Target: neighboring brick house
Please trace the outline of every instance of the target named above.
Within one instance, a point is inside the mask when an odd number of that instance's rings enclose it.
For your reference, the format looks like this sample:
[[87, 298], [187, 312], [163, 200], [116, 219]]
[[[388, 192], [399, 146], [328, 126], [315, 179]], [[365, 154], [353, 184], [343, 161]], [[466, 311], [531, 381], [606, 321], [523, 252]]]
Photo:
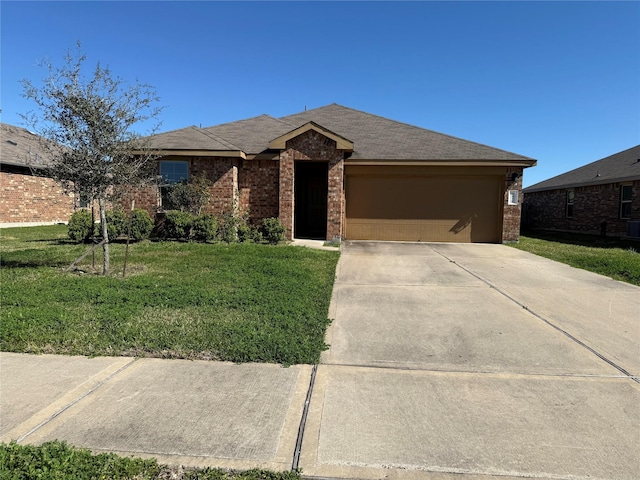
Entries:
[[623, 151], [526, 188], [524, 192], [524, 211], [523, 222], [525, 228], [623, 236], [640, 237], [640, 145]]
[[[520, 202], [522, 170], [537, 163], [534, 159], [334, 104], [280, 118], [265, 115], [206, 128], [189, 127], [152, 136], [152, 146], [160, 151], [159, 176], [166, 186], [193, 175], [204, 175], [211, 183], [212, 202], [207, 212], [218, 214], [235, 208], [248, 212], [251, 223], [260, 223], [264, 217], [279, 217], [286, 227], [288, 238], [399, 240], [409, 241], [496, 242], [518, 241], [521, 207]], [[146, 208], [152, 214], [161, 209], [162, 185], [135, 192], [136, 206]]]
[[27, 224], [49, 224], [67, 221], [74, 210], [74, 195], [65, 193], [58, 183], [49, 178], [33, 174], [46, 162], [46, 156], [41, 149], [38, 137], [34, 134], [25, 129], [6, 124], [0, 122], [0, 226], [7, 226]]

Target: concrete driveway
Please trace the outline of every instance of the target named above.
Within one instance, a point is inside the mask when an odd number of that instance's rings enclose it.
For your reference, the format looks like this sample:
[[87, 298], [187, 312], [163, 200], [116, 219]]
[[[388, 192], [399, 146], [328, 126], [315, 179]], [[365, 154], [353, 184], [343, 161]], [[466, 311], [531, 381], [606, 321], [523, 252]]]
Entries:
[[524, 477], [563, 479], [636, 479], [640, 474], [640, 386], [635, 376], [640, 375], [640, 289], [500, 245], [420, 244], [357, 242], [343, 245], [332, 305], [333, 324], [327, 336], [331, 346], [317, 372], [300, 461], [305, 475], [350, 478], [410, 477], [437, 479], [451, 478]]

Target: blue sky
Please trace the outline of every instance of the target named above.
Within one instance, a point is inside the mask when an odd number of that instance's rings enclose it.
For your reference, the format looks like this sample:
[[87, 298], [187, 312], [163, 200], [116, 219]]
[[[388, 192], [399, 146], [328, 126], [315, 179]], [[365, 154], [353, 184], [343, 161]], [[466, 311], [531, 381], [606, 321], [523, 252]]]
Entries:
[[208, 126], [264, 114], [282, 116], [334, 103], [536, 158], [539, 165], [525, 171], [524, 186], [530, 185], [640, 143], [640, 2], [246, 2], [15, 2], [1, 1], [1, 81], [0, 104], [2, 121], [20, 126], [19, 114], [34, 108], [21, 95], [20, 78], [39, 80], [45, 72], [36, 63], [45, 57], [60, 65], [63, 55], [80, 40], [92, 68], [98, 61], [120, 77], [154, 85], [161, 98], [163, 131], [194, 125]]

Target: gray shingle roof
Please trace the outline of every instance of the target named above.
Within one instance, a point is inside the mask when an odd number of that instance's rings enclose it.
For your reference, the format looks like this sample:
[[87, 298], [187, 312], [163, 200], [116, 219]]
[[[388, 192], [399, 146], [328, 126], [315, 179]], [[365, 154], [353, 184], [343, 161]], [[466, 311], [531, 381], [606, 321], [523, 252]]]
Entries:
[[150, 140], [150, 147], [155, 148], [169, 150], [212, 150], [216, 151], [241, 150], [241, 148], [225, 140], [194, 126], [162, 133], [152, 136]]
[[623, 181], [640, 180], [640, 145], [638, 145], [610, 156], [562, 174], [523, 189], [525, 193], [531, 193], [540, 191], [576, 187], [580, 186], [615, 183]]
[[[353, 142], [354, 146], [353, 159], [374, 160], [424, 160], [479, 161], [483, 160], [500, 161], [527, 161], [535, 163], [531, 158], [385, 118], [335, 104], [326, 106], [279, 118], [263, 115], [243, 120], [200, 129], [192, 127], [156, 135], [153, 142], [154, 147], [165, 149], [222, 150], [225, 142], [235, 146], [227, 150], [241, 150], [247, 154], [259, 154], [268, 148], [269, 142], [309, 122], [313, 122]], [[206, 135], [211, 135], [211, 140], [206, 139]]]
[[274, 139], [292, 130], [295, 127], [281, 120], [265, 114], [247, 119], [205, 128], [204, 130], [223, 138], [239, 146], [246, 154], [257, 154], [267, 149], [269, 142]]
[[335, 104], [280, 118], [297, 127], [307, 122], [312, 121], [351, 140], [354, 144], [353, 159], [384, 160], [533, 160], [527, 157], [407, 124]]
[[47, 153], [43, 149], [38, 136], [23, 128], [4, 123], [0, 123], [0, 163], [4, 164], [36, 168], [47, 164]]

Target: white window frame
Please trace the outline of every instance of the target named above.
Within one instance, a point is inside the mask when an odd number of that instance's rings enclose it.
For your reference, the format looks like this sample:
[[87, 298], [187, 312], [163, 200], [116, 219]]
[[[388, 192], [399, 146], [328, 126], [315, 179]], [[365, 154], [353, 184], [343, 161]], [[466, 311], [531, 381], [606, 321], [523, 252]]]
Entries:
[[[624, 184], [620, 186], [620, 208], [619, 212], [620, 218], [626, 220], [631, 219], [631, 209], [633, 192], [633, 188], [631, 184]], [[624, 199], [624, 191], [625, 187], [629, 189], [629, 199], [627, 200]], [[625, 217], [623, 210], [626, 205], [629, 205], [629, 214]]]
[[575, 191], [572, 189], [566, 191], [566, 199], [565, 212], [566, 218], [574, 218]]

